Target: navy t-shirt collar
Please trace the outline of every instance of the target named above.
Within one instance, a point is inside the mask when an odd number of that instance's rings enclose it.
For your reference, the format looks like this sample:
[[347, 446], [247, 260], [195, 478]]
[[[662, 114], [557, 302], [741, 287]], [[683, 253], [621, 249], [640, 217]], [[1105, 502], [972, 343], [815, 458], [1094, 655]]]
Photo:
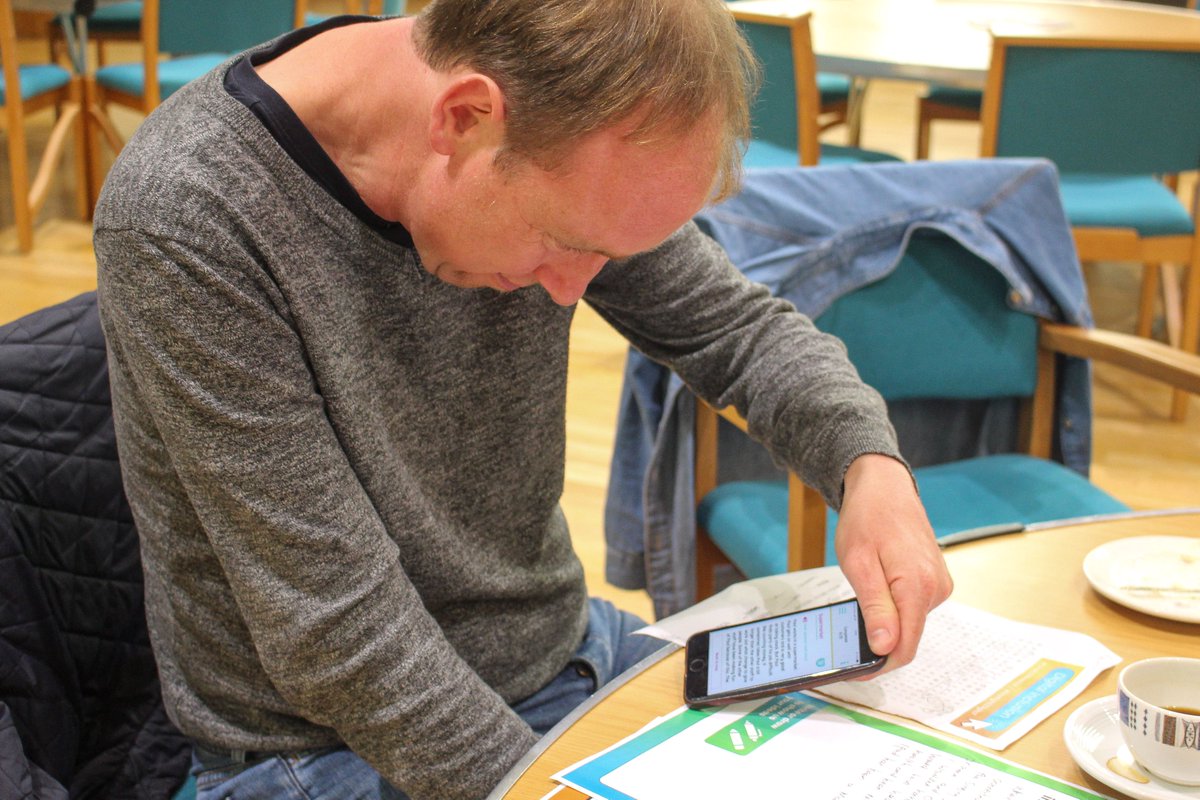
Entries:
[[370, 209], [350, 182], [283, 98], [258, 75], [254, 68], [269, 61], [321, 33], [344, 25], [375, 22], [379, 18], [347, 15], [335, 17], [317, 24], [299, 29], [279, 38], [269, 48], [258, 51], [234, 64], [225, 75], [224, 85], [229, 94], [249, 108], [292, 159], [334, 198], [367, 225], [389, 240], [408, 248], [414, 247], [411, 235], [401, 223], [384, 219]]

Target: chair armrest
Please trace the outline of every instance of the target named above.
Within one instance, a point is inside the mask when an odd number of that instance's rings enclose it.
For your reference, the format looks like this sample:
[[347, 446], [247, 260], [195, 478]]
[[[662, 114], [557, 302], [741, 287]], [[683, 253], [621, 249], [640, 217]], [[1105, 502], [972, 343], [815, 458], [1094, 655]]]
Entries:
[[1060, 324], [1043, 324], [1039, 340], [1042, 347], [1053, 352], [1108, 363], [1168, 384], [1174, 387], [1200, 395], [1200, 356], [1148, 339], [1121, 333]]
[[[824, 500], [816, 489], [804, 483], [796, 473], [788, 470], [788, 522], [787, 569], [791, 571], [824, 566], [826, 561], [826, 508]], [[748, 434], [748, 422], [731, 406], [719, 410], [697, 397], [696, 404], [695, 494], [698, 502], [717, 485], [717, 417], [723, 418], [743, 432]], [[699, 525], [697, 531], [697, 600], [709, 596], [714, 592], [713, 571], [715, 564], [728, 563], [728, 559], [711, 540]]]
[[[733, 406], [729, 406], [719, 409], [714, 408], [715, 412], [721, 417], [725, 419], [742, 431], [748, 433], [748, 423]], [[706, 402], [697, 398], [697, 402], [701, 403]]]

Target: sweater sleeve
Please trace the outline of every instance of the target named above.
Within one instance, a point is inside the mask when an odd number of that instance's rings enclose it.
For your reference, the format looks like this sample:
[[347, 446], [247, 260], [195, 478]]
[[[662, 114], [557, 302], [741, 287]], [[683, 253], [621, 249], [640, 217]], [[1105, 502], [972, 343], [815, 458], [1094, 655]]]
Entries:
[[[340, 446], [281, 293], [250, 252], [206, 245], [202, 239], [183, 242], [118, 228], [97, 230], [101, 306], [113, 377], [113, 394], [127, 487], [141, 527], [170, 546], [172, 531], [163, 529], [163, 492], [147, 480], [167, 473], [176, 484], [167, 494], [185, 496], [197, 528], [216, 558], [167, 579], [190, 582], [183, 596], [202, 598], [230, 590], [229, 618], [208, 623], [245, 628], [270, 683], [296, 714], [332, 730], [385, 777], [415, 799], [482, 797], [537, 739], [531, 730], [454, 650], [412, 586], [398, 552]], [[149, 464], [163, 452], [169, 464]]]
[[586, 300], [639, 350], [675, 371], [695, 394], [717, 407], [734, 406], [747, 420], [751, 436], [767, 447], [779, 464], [795, 470], [808, 483], [817, 488], [832, 507], [840, 508], [844, 473], [854, 459], [866, 453], [880, 453], [902, 460], [882, 397], [861, 381], [839, 339], [822, 333], [788, 301], [772, 297], [766, 288], [745, 278], [718, 245], [689, 223], [655, 251], [608, 264], [590, 287]]

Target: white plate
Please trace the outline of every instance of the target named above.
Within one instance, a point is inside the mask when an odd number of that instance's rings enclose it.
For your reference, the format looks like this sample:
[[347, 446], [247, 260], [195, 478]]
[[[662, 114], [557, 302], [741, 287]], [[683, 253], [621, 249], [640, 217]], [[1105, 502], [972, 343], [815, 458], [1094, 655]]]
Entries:
[[1108, 765], [1111, 759], [1127, 765], [1135, 764], [1121, 736], [1117, 698], [1113, 695], [1094, 700], [1076, 709], [1068, 718], [1064, 727], [1064, 741], [1071, 755], [1082, 770], [1098, 781], [1137, 800], [1186, 800], [1200, 797], [1200, 787], [1188, 787], [1166, 781], [1139, 770], [1149, 782], [1144, 784], [1114, 772]]
[[[1084, 573], [1095, 590], [1115, 602], [1150, 615], [1191, 623], [1200, 623], [1200, 539], [1177, 536], [1141, 536], [1114, 540], [1093, 549], [1085, 558], [1083, 564]], [[1156, 591], [1133, 587], [1159, 587], [1184, 591]]]

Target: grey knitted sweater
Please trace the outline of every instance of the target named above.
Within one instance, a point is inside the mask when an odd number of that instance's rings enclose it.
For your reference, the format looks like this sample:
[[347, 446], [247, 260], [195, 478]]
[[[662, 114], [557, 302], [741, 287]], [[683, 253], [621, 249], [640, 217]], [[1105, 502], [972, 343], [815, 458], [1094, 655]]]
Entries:
[[[558, 307], [537, 286], [508, 294], [450, 287], [424, 272], [414, 252], [385, 241], [317, 186], [281, 149], [248, 110], [224, 91], [219, 70], [173, 96], [140, 127], [108, 178], [95, 219], [100, 301], [109, 350], [113, 400], [125, 486], [142, 540], [148, 621], [171, 717], [188, 736], [221, 749], [282, 750], [346, 743], [413, 798], [481, 798], [536, 739], [508, 705], [535, 692], [562, 669], [580, 641], [586, 622], [586, 587], [558, 502], [563, 484], [566, 365], [572, 309]], [[837, 342], [816, 332], [807, 320], [742, 277], [715, 245], [689, 224], [654, 252], [607, 265], [585, 298], [638, 347], [677, 370], [700, 395], [720, 404], [735, 403], [781, 459], [801, 469], [836, 504], [845, 467], [862, 452], [897, 452], [880, 399], [860, 384]]]

